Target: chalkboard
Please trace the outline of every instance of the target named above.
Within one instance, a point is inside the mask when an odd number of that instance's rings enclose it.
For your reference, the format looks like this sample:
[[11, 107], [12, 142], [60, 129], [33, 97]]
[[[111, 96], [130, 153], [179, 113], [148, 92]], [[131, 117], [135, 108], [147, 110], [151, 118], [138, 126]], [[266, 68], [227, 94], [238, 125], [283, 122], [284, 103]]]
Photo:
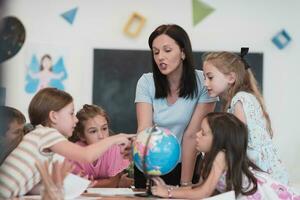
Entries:
[[[126, 50], [104, 49], [94, 49], [94, 64], [93, 87], [93, 103], [103, 107], [107, 112], [111, 119], [110, 128], [117, 133], [122, 132], [131, 133], [135, 133], [137, 129], [135, 106], [134, 101], [135, 97], [136, 83], [143, 73], [150, 72], [152, 71], [151, 52], [143, 50]], [[259, 53], [251, 53], [246, 56], [246, 60], [249, 62], [261, 88], [262, 88], [263, 62], [263, 54]], [[204, 52], [194, 52], [194, 56], [196, 68], [202, 69], [202, 62], [201, 57]]]

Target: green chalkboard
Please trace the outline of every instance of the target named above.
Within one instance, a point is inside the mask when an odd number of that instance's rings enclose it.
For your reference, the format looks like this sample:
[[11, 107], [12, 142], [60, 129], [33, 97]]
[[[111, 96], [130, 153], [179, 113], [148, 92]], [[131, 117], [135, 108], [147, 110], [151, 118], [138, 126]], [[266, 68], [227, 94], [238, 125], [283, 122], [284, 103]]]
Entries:
[[[105, 49], [94, 49], [94, 64], [93, 87], [93, 103], [103, 107], [106, 110], [110, 117], [111, 121], [110, 127], [115, 132], [135, 133], [137, 128], [136, 116], [134, 100], [135, 96], [136, 83], [142, 74], [148, 72], [152, 72], [151, 56], [151, 52], [143, 50], [127, 50]], [[246, 59], [252, 67], [261, 88], [262, 88], [263, 62], [263, 54], [259, 53], [251, 53], [246, 56]], [[204, 52], [194, 52], [194, 56], [196, 65], [196, 68], [201, 69], [202, 65], [201, 57]]]

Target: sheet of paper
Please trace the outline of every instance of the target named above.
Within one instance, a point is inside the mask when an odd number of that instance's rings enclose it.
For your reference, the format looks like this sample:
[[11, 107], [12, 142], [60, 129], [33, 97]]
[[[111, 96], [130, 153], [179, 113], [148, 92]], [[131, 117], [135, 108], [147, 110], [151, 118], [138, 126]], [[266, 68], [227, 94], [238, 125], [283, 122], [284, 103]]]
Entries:
[[101, 197], [90, 197], [84, 196], [80, 196], [74, 199], [75, 200], [98, 200], [103, 198]]
[[[25, 195], [27, 196], [20, 197], [19, 200], [41, 200], [41, 196], [39, 195]], [[76, 200], [98, 200], [103, 198], [101, 197], [94, 197], [84, 196], [80, 196], [73, 199]]]
[[204, 200], [235, 200], [235, 195], [234, 191], [228, 191], [230, 192], [221, 193], [223, 194], [216, 195], [212, 197], [203, 199]]
[[70, 174], [65, 178], [64, 183], [64, 193], [65, 199], [73, 199], [81, 195], [88, 187], [90, 183], [90, 181], [86, 179], [80, 177], [72, 174]]
[[[64, 195], [65, 199], [73, 199], [80, 196], [88, 187], [90, 183], [90, 181], [86, 179], [76, 175], [69, 173], [65, 179], [64, 182]], [[57, 154], [55, 154], [53, 160], [56, 160], [60, 162], [63, 162], [64, 159], [65, 158]]]
[[110, 196], [118, 195], [133, 196], [134, 194], [145, 193], [143, 192], [138, 192], [131, 190], [133, 189], [127, 188], [88, 188], [88, 193], [101, 194], [99, 195]]

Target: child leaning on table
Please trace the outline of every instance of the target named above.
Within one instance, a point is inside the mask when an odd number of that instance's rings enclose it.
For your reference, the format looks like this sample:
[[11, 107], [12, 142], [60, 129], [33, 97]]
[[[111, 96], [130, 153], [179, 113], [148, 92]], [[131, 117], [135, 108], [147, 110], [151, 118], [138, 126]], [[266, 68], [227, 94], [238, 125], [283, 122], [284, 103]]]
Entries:
[[234, 115], [229, 113], [215, 113], [209, 113], [203, 120], [201, 124], [201, 129], [196, 135], [197, 150], [205, 154], [203, 162], [201, 166], [201, 180], [198, 185], [191, 187], [175, 187], [166, 185], [162, 179], [157, 177], [153, 179], [157, 186], [152, 186], [152, 193], [157, 196], [172, 198], [194, 198], [200, 199], [212, 196], [215, 190], [222, 193], [233, 190], [238, 200], [273, 199], [271, 200], [282, 199], [287, 199], [300, 200], [300, 195], [295, 193], [290, 187], [275, 180], [271, 175], [257, 167], [248, 157], [247, 153], [248, 135], [247, 126]]
[[[130, 162], [128, 159], [124, 159], [121, 153], [121, 147], [117, 145], [113, 145], [99, 156], [98, 159], [91, 163], [85, 162], [81, 162], [73, 161], [75, 167], [72, 173], [79, 174], [82, 176], [86, 176], [90, 179], [94, 181], [93, 187], [130, 187], [133, 183], [133, 179], [127, 177], [127, 173], [122, 172], [129, 166]], [[79, 120], [75, 128], [72, 141], [76, 141], [76, 144], [83, 146], [88, 146], [103, 140], [109, 137], [110, 133], [109, 124], [109, 119], [108, 115], [105, 110], [100, 107], [96, 105], [90, 105], [86, 104], [77, 112], [76, 116]]]
[[41, 181], [41, 176], [36, 165], [37, 162], [43, 163], [47, 161], [51, 164], [53, 160], [54, 152], [68, 159], [75, 160], [81, 162], [94, 162], [99, 156], [113, 145], [122, 145], [124, 148], [131, 143], [130, 138], [135, 135], [123, 134], [118, 134], [104, 139], [91, 145], [84, 147], [80, 146], [68, 141], [67, 138], [71, 136], [78, 120], [74, 114], [74, 106], [72, 96], [66, 92], [53, 88], [46, 88], [39, 91], [32, 99], [29, 106], [29, 116], [31, 124], [34, 126], [34, 130], [26, 134], [20, 143], [8, 156], [0, 167], [0, 199], [7, 199], [27, 194], [30, 191]]

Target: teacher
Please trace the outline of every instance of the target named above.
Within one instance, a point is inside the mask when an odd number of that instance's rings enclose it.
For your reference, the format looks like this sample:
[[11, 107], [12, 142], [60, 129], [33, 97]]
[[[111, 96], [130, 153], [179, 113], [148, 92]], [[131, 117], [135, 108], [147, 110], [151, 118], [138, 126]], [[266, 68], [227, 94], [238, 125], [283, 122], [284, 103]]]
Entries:
[[[188, 186], [192, 184], [192, 179], [197, 153], [195, 146], [195, 133], [200, 130], [200, 125], [201, 121], [206, 114], [214, 110], [217, 98], [210, 98], [204, 85], [204, 77], [202, 71], [195, 69], [190, 40], [185, 30], [179, 26], [174, 24], [168, 24], [157, 27], [152, 33], [147, 41], [152, 52], [152, 63], [153, 73], [146, 73], [141, 76], [137, 83], [135, 100], [138, 128], [137, 133], [155, 124], [158, 126], [166, 128], [173, 132], [182, 146], [181, 161], [171, 172], [162, 177], [167, 184], [174, 185]], [[145, 179], [142, 173], [135, 168], [134, 172], [135, 180], [135, 186], [139, 188], [145, 187]]]

